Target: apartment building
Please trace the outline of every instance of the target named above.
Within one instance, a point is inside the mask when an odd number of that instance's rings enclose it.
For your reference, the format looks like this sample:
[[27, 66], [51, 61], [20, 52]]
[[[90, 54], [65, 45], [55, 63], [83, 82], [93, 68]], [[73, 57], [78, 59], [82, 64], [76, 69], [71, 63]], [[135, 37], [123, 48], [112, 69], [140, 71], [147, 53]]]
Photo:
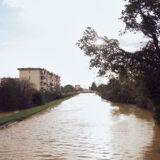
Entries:
[[79, 85], [75, 85], [75, 89], [78, 90], [82, 89], [81, 88], [81, 86]]
[[19, 76], [20, 80], [24, 80], [22, 79], [28, 80], [32, 83], [37, 90], [43, 90], [47, 91], [51, 90], [55, 90], [57, 86], [60, 86], [60, 77], [57, 75], [53, 73], [46, 70], [47, 69], [37, 68], [18, 68], [19, 72]]

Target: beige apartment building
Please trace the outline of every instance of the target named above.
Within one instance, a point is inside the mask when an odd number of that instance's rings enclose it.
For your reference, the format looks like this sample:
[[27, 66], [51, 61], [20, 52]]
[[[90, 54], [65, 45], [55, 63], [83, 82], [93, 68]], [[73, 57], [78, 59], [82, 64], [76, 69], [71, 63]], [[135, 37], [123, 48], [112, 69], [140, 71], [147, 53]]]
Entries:
[[81, 86], [79, 85], [75, 85], [75, 89], [77, 90], [81, 89]]
[[37, 90], [43, 90], [47, 91], [52, 90], [56, 90], [54, 89], [58, 86], [60, 86], [60, 77], [57, 75], [53, 73], [46, 70], [47, 69], [37, 68], [18, 68], [19, 72], [19, 76], [20, 80], [29, 80], [34, 86]]

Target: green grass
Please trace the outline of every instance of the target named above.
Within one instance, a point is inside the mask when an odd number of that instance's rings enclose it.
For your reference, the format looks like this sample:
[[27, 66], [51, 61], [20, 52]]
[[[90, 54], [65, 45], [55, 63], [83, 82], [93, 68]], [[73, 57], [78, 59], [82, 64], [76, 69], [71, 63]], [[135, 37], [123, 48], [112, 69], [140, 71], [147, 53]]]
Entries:
[[55, 100], [44, 105], [39, 106], [23, 110], [19, 112], [8, 116], [2, 117], [0, 119], [0, 125], [3, 125], [10, 122], [21, 121], [24, 119], [25, 119], [32, 116], [33, 115], [37, 113], [52, 107], [59, 104], [64, 101], [78, 94], [73, 94], [75, 95], [68, 96], [64, 98], [57, 100]]

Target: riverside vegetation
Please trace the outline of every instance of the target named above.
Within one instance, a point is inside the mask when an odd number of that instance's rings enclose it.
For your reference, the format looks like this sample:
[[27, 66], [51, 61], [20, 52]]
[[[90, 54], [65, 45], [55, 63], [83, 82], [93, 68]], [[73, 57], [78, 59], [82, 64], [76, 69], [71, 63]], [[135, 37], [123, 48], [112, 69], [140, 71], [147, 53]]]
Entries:
[[0, 85], [0, 111], [2, 112], [18, 110], [26, 109], [39, 105], [45, 104], [51, 101], [66, 97], [76, 93], [76, 91], [74, 87], [70, 85], [67, 85], [63, 87], [59, 86], [56, 86], [53, 90], [47, 91], [43, 91], [45, 90], [39, 91], [35, 90], [33, 84], [26, 80], [22, 80], [10, 78], [3, 79]]
[[[97, 87], [98, 92], [103, 98], [118, 102], [125, 103], [129, 103], [136, 104], [141, 107], [151, 110], [156, 123], [160, 125], [160, 41], [159, 43], [160, 35], [160, 2], [157, 0], [125, 0], [125, 4], [124, 9], [122, 12], [121, 20], [125, 23], [126, 27], [122, 35], [129, 31], [132, 32], [141, 32], [148, 40], [143, 46], [142, 48], [134, 52], [129, 52], [121, 48], [117, 39], [110, 39], [105, 36], [103, 37], [98, 35], [96, 31], [90, 27], [85, 30], [83, 36], [77, 43], [78, 47], [84, 51], [85, 55], [91, 57], [90, 64], [90, 68], [96, 67], [99, 71], [99, 76], [106, 76], [108, 72], [113, 74], [110, 76], [108, 84], [105, 85], [103, 84]], [[96, 43], [99, 39], [103, 42], [101, 45]]]
[[78, 94], [75, 93], [73, 93], [63, 98], [56, 100], [53, 101], [43, 105], [38, 106], [31, 108], [26, 109], [14, 114], [8, 116], [2, 117], [0, 119], [0, 126], [5, 124], [10, 123], [17, 121], [22, 121], [22, 120], [27, 118], [37, 113], [49, 108], [59, 104], [65, 100], [66, 100]]
[[36, 113], [54, 106], [69, 98], [74, 97], [72, 96], [77, 95], [77, 93], [75, 89], [72, 85], [67, 85], [63, 87], [59, 86], [56, 86], [54, 90], [46, 91], [39, 91], [35, 90], [33, 84], [26, 80], [22, 80], [10, 78], [3, 79], [0, 85], [0, 111], [3, 112], [10, 111], [19, 110], [19, 112], [8, 116], [2, 117], [0, 119], [0, 125], [6, 124], [7, 123], [11, 123], [16, 121], [20, 121], [31, 116]]

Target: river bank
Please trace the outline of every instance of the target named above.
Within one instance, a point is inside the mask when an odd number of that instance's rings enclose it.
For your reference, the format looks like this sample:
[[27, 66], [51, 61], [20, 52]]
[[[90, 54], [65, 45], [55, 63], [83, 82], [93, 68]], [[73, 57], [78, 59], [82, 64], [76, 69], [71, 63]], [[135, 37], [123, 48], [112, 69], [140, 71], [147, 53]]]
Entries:
[[[126, 83], [122, 82], [118, 79], [114, 79], [114, 78], [110, 80], [108, 84], [102, 84], [97, 87], [97, 91], [98, 95], [102, 97], [104, 99], [108, 100], [112, 102], [116, 102], [124, 104], [133, 104], [140, 108], [146, 109], [152, 112], [152, 114], [156, 124], [160, 125], [160, 106], [158, 90], [157, 92], [153, 90], [151, 94], [148, 89], [145, 87], [137, 87], [135, 84], [127, 82]], [[156, 95], [154, 94], [157, 93]]]
[[66, 100], [71, 98], [77, 95], [77, 93], [75, 94], [69, 95], [66, 97], [56, 100], [50, 102], [46, 104], [42, 105], [27, 109], [20, 111], [17, 113], [15, 113], [11, 115], [3, 117], [0, 118], [0, 129], [5, 128], [12, 124], [16, 122], [21, 121], [32, 116], [33, 115], [47, 109], [55, 106]]

